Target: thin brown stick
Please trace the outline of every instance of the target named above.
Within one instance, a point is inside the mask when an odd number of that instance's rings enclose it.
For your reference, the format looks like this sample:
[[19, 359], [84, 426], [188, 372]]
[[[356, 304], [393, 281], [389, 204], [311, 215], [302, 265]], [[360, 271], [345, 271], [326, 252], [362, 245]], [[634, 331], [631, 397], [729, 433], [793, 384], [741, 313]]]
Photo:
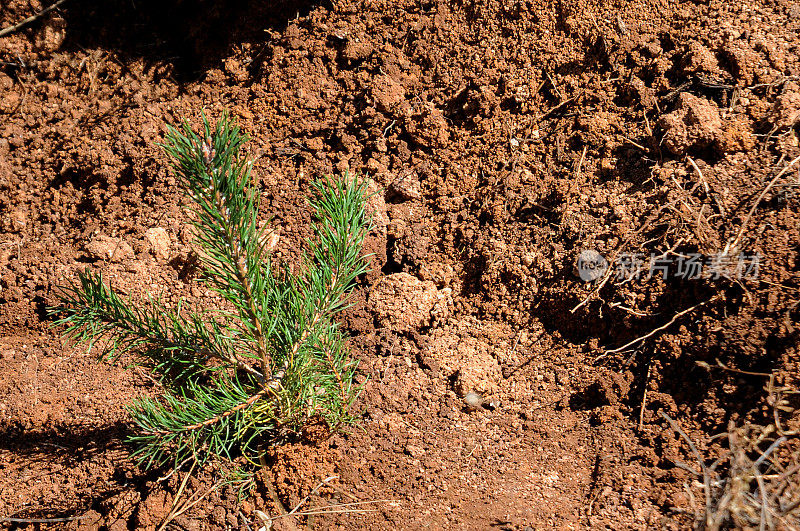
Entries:
[[587, 145], [583, 148], [576, 170], [576, 179], [581, 177], [582, 166], [586, 156], [588, 149], [588, 145]]
[[243, 514], [241, 510], [237, 510], [239, 516], [244, 525], [247, 529], [248, 531], [252, 531], [252, 527], [250, 525], [248, 521], [248, 518]]
[[712, 191], [699, 167], [691, 157], [687, 156], [688, 161], [698, 175], [698, 176], [704, 187], [705, 192], [707, 197], [713, 199], [719, 210], [723, 217], [727, 217], [726, 211], [723, 206], [719, 198], [716, 194], [712, 194]]
[[649, 380], [651, 375], [652, 364], [648, 362], [648, 366], [646, 376], [644, 383], [644, 387], [642, 400], [639, 413], [638, 426], [638, 431], [641, 432], [642, 430], [644, 419], [644, 413], [646, 408], [647, 400], [647, 396]]
[[534, 121], [537, 123], [543, 120], [551, 114], [563, 107], [576, 100], [583, 94], [581, 93], [560, 103], [554, 106], [549, 109], [542, 115]]
[[[321, 488], [340, 476], [332, 476], [325, 479], [320, 483], [290, 511], [287, 512], [285, 508], [278, 498], [271, 483], [268, 484], [268, 489], [273, 500], [283, 512], [275, 517], [271, 517], [260, 511], [256, 511], [257, 515], [271, 525], [277, 519], [289, 517], [321, 515], [332, 514], [360, 514], [372, 512], [376, 512], [378, 509], [362, 509], [358, 506], [395, 501], [388, 499], [361, 501], [361, 500], [349, 503], [337, 503], [318, 507], [314, 507], [304, 511], [299, 511], [300, 507], [307, 502], [310, 498], [318, 493]], [[290, 525], [294, 527], [294, 519], [289, 519]]]
[[674, 315], [670, 321], [646, 334], [637, 338], [622, 346], [614, 349], [606, 350], [601, 357], [603, 357], [608, 354], [620, 352], [666, 329], [684, 315], [719, 298], [721, 295], [716, 295], [705, 301], [683, 310]]
[[718, 359], [716, 359], [716, 364], [712, 365], [706, 362], [702, 361], [695, 361], [696, 365], [706, 369], [714, 368], [718, 368], [723, 370], [741, 374], [754, 376], [769, 377], [773, 375], [771, 373], [767, 373], [747, 371], [742, 370], [726, 366]]
[[181, 507], [174, 515], [173, 519], [183, 514], [201, 502], [205, 498], [215, 491], [220, 488], [225, 481], [219, 480], [207, 490], [198, 496], [195, 492]]
[[624, 141], [625, 140], [642, 151], [646, 153], [647, 153], [647, 149], [645, 147], [629, 138], [623, 136]]
[[191, 509], [212, 493], [220, 488], [226, 482], [222, 479], [218, 480], [208, 489], [201, 493], [195, 492], [181, 504], [177, 505], [178, 498], [185, 487], [187, 479], [191, 476], [191, 470], [184, 479], [181, 485], [181, 491], [177, 494], [171, 510], [169, 514], [162, 523], [157, 531], [163, 531], [169, 523], [170, 523], [176, 518], [182, 515]]
[[545, 75], [547, 79], [548, 80], [560, 99], [563, 100], [564, 97], [563, 94], [559, 88], [556, 84], [551, 75], [549, 72], [545, 71]]
[[190, 469], [184, 477], [174, 498], [170, 511], [162, 522], [157, 531], [163, 531], [168, 524], [173, 520], [175, 516], [174, 514], [178, 505], [178, 502], [194, 469], [196, 465], [196, 460], [190, 468]]
[[287, 513], [271, 517], [273, 521], [277, 519], [292, 516], [326, 515], [327, 514], [360, 514], [372, 512], [376, 512], [378, 509], [360, 509], [355, 507], [370, 504], [392, 502], [396, 500], [382, 499], [384, 500], [372, 500], [357, 502], [338, 504], [332, 504], [294, 513]]
[[687, 156], [689, 162], [698, 175], [704, 187], [706, 195], [710, 195], [710, 188], [702, 172], [695, 162], [691, 157]]
[[192, 455], [183, 460], [182, 462], [177, 465], [167, 474], [157, 479], [156, 482], [160, 483], [165, 481], [180, 470], [185, 464], [194, 459], [194, 456]]
[[0, 30], [0, 38], [8, 35], [20, 29], [26, 25], [37, 20], [44, 15], [57, 8], [68, 0], [58, 0], [53, 4], [13, 25]]
[[329, 477], [325, 479], [320, 483], [305, 497], [286, 515], [290, 515], [295, 514], [304, 503], [310, 499], [310, 497], [317, 494], [320, 488], [321, 488], [329, 482], [339, 478], [339, 476], [335, 475]]
[[[339, 509], [340, 505], [321, 506], [319, 511], [305, 511], [296, 514], [303, 516], [319, 515], [338, 514], [364, 514], [379, 511], [376, 509], [349, 509], [345, 508]], [[367, 504], [372, 502], [363, 502]]]
[[611, 278], [613, 274], [613, 268], [611, 265], [616, 258], [618, 253], [616, 251], [609, 261], [609, 266], [602, 280], [601, 281], [590, 294], [585, 297], [583, 301], [579, 303], [574, 307], [570, 311], [570, 313], [574, 313], [583, 306], [587, 304], [593, 295], [600, 292], [600, 291]]
[[579, 181], [581, 177], [582, 167], [588, 150], [588, 146], [584, 146], [580, 157], [575, 170], [575, 177], [570, 184], [569, 189], [567, 193], [567, 198], [571, 197], [573, 192], [574, 187], [579, 186]]

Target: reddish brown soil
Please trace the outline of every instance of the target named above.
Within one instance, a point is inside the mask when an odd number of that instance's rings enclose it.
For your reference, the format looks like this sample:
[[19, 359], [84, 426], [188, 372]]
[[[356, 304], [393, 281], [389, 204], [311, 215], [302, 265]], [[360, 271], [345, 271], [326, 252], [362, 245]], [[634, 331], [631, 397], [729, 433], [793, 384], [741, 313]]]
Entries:
[[[157, 528], [170, 510], [184, 474], [164, 480], [132, 465], [124, 439], [130, 428], [123, 405], [153, 388], [144, 371], [100, 363], [90, 353], [64, 345], [45, 314], [58, 286], [89, 264], [134, 297], [148, 292], [213, 303], [194, 275], [192, 241], [177, 188], [158, 146], [167, 124], [229, 109], [246, 131], [264, 199], [263, 213], [279, 230], [278, 258], [294, 260], [311, 219], [303, 197], [312, 179], [346, 169], [366, 172], [385, 191], [372, 204], [377, 227], [369, 242], [375, 269], [363, 279], [345, 321], [366, 387], [357, 405], [361, 422], [346, 432], [273, 449], [244, 502], [230, 485], [213, 492], [169, 525], [184, 529], [260, 528], [257, 511], [277, 515], [276, 497], [290, 510], [324, 479], [337, 475], [302, 507], [375, 500], [375, 512], [276, 520], [275, 528], [497, 529], [685, 527], [700, 509], [698, 481], [674, 462], [695, 463], [688, 447], [658, 413], [675, 418], [708, 460], [725, 451], [716, 434], [745, 423], [774, 424], [775, 387], [798, 390], [800, 254], [797, 164], [769, 183], [800, 151], [800, 7], [792, 0], [728, 2], [477, 0], [469, 2], [382, 0], [267, 5], [263, 2], [71, 1], [0, 43], [0, 518], [69, 518], [66, 528]], [[759, 279], [644, 279], [623, 283], [612, 278], [598, 292], [575, 276], [574, 261], [580, 249], [594, 248], [609, 258], [622, 253], [716, 253], [733, 242], [762, 256]], [[8, 0], [0, 11], [0, 28], [19, 21], [48, 4], [37, 0]], [[210, 489], [215, 472], [205, 471], [187, 483], [183, 497]], [[791, 400], [776, 413], [786, 429], [798, 426]], [[462, 399], [468, 390], [484, 393], [486, 405], [472, 411]], [[718, 361], [729, 369], [774, 375], [770, 389], [767, 377], [696, 365]], [[620, 352], [607, 352], [657, 329], [656, 333]], [[789, 460], [798, 444], [790, 436], [783, 453]], [[152, 227], [165, 229], [169, 243], [153, 237]]]

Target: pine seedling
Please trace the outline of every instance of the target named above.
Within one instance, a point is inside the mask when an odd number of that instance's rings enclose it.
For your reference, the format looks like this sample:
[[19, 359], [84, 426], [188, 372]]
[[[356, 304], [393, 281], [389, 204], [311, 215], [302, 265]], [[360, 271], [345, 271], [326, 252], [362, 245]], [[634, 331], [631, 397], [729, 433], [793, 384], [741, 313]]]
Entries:
[[180, 129], [170, 128], [163, 146], [191, 203], [190, 211], [202, 251], [203, 281], [225, 301], [225, 308], [212, 311], [189, 311], [180, 303], [172, 309], [153, 296], [135, 303], [125, 299], [95, 272], [79, 273], [77, 283], [63, 289], [60, 305], [52, 310], [67, 338], [99, 348], [101, 357], [112, 362], [128, 352], [152, 370], [163, 386], [163, 395], [155, 399], [142, 397], [127, 408], [139, 430], [130, 439], [136, 444], [135, 457], [146, 466], [177, 465], [194, 460], [202, 463], [214, 455], [230, 459], [241, 453], [253, 460], [259, 447], [299, 432], [307, 423], [323, 421], [332, 429], [352, 420], [349, 410], [359, 390], [353, 382], [356, 364], [351, 360], [335, 318], [347, 305], [347, 296], [358, 276], [367, 270], [361, 249], [369, 224], [365, 211], [365, 181], [346, 175], [340, 180], [325, 179], [313, 184], [310, 202], [317, 218], [299, 273], [274, 265], [269, 254], [267, 229], [258, 226], [259, 193], [251, 178], [251, 165], [240, 153], [245, 137], [225, 115], [213, 129], [204, 115], [202, 129], [198, 135], [185, 122]]

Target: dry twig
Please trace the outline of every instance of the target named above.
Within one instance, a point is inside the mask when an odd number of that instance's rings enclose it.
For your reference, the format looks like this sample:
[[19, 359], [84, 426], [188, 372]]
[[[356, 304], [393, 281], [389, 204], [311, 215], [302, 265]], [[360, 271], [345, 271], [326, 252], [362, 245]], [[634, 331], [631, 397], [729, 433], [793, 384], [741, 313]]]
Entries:
[[53, 4], [13, 25], [0, 30], [0, 38], [8, 35], [20, 29], [26, 25], [37, 20], [44, 15], [57, 8], [68, 0], [58, 0]]
[[[775, 432], [775, 427], [746, 425], [738, 428], [730, 427], [728, 433], [722, 434], [727, 440], [729, 450], [710, 465], [706, 465], [693, 442], [677, 423], [661, 411], [661, 416], [668, 422], [671, 428], [685, 440], [701, 469], [700, 473], [676, 461], [676, 466], [693, 474], [702, 475], [706, 502], [705, 510], [697, 516], [695, 529], [715, 530], [732, 528], [743, 529], [800, 529], [800, 515], [796, 514], [800, 505], [800, 463], [783, 469], [786, 456], [793, 461], [797, 461], [797, 455], [790, 452], [778, 458], [772, 457], [776, 450], [790, 439], [786, 436], [777, 437], [763, 452], [759, 447]], [[724, 473], [717, 469], [724, 463], [728, 463]]]
[[[267, 529], [271, 529], [274, 521], [282, 518], [304, 516], [324, 515], [335, 514], [363, 514], [377, 511], [377, 509], [367, 509], [362, 507], [366, 505], [381, 503], [393, 503], [397, 501], [386, 499], [362, 501], [358, 501], [347, 503], [336, 503], [317, 507], [313, 507], [303, 511], [298, 510], [312, 497], [317, 494], [322, 487], [327, 485], [332, 481], [338, 479], [338, 476], [330, 476], [321, 482], [290, 511], [287, 512], [282, 503], [277, 500], [277, 504], [282, 510], [282, 514], [272, 517], [259, 510], [253, 511], [256, 515], [265, 525]], [[295, 529], [294, 518], [288, 519], [288, 525]]]
[[719, 293], [707, 300], [685, 309], [675, 314], [670, 321], [646, 334], [637, 338], [618, 348], [606, 350], [603, 355], [602, 355], [596, 359], [599, 359], [609, 354], [623, 351], [632, 346], [666, 329], [681, 317], [686, 314], [691, 312], [700, 307], [710, 303], [720, 297]]

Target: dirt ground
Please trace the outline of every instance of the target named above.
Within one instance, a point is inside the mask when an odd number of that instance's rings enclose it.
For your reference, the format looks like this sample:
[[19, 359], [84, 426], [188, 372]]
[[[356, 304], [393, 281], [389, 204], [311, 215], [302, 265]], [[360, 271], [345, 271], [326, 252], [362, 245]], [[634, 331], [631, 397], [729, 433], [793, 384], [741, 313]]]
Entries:
[[[334, 2], [70, 1], [0, 41], [0, 522], [12, 527], [155, 529], [167, 520], [171, 529], [259, 529], [269, 517], [300, 505], [299, 512], [336, 512], [275, 520], [274, 529], [471, 529], [686, 528], [711, 510], [725, 512], [717, 490], [706, 505], [700, 464], [728, 455], [733, 433], [757, 432], [747, 455], [768, 453], [774, 477], [790, 478], [799, 454], [796, 392], [800, 387], [800, 147], [800, 4], [792, 0], [728, 1], [340, 0]], [[214, 302], [195, 275], [195, 250], [179, 191], [158, 145], [167, 127], [185, 117], [196, 123], [202, 108], [213, 118], [228, 108], [251, 138], [248, 148], [263, 195], [262, 213], [280, 233], [278, 259], [296, 260], [311, 217], [303, 196], [314, 178], [347, 170], [368, 173], [381, 193], [370, 203], [376, 226], [368, 241], [374, 269], [362, 279], [344, 321], [366, 387], [357, 404], [360, 423], [344, 432], [272, 449], [243, 498], [213, 470], [197, 473], [180, 489], [185, 475], [134, 467], [123, 439], [131, 430], [124, 404], [155, 387], [143, 369], [106, 365], [62, 341], [45, 313], [58, 287], [89, 265], [131, 295]], [[634, 253], [670, 261], [668, 273], [621, 279], [610, 273], [590, 283], [576, 275], [576, 258], [590, 248], [612, 262]], [[675, 264], [696, 252], [710, 258], [726, 250], [760, 256], [758, 275], [739, 278], [734, 263], [717, 275], [681, 278]], [[14, 24], [50, 4], [36, 0], [7, 0], [0, 9], [0, 28]], [[473, 409], [463, 398], [478, 392], [484, 401]], [[800, 495], [789, 478], [785, 505]], [[719, 473], [733, 478], [734, 467], [723, 459]], [[732, 512], [725, 525], [742, 525]]]

